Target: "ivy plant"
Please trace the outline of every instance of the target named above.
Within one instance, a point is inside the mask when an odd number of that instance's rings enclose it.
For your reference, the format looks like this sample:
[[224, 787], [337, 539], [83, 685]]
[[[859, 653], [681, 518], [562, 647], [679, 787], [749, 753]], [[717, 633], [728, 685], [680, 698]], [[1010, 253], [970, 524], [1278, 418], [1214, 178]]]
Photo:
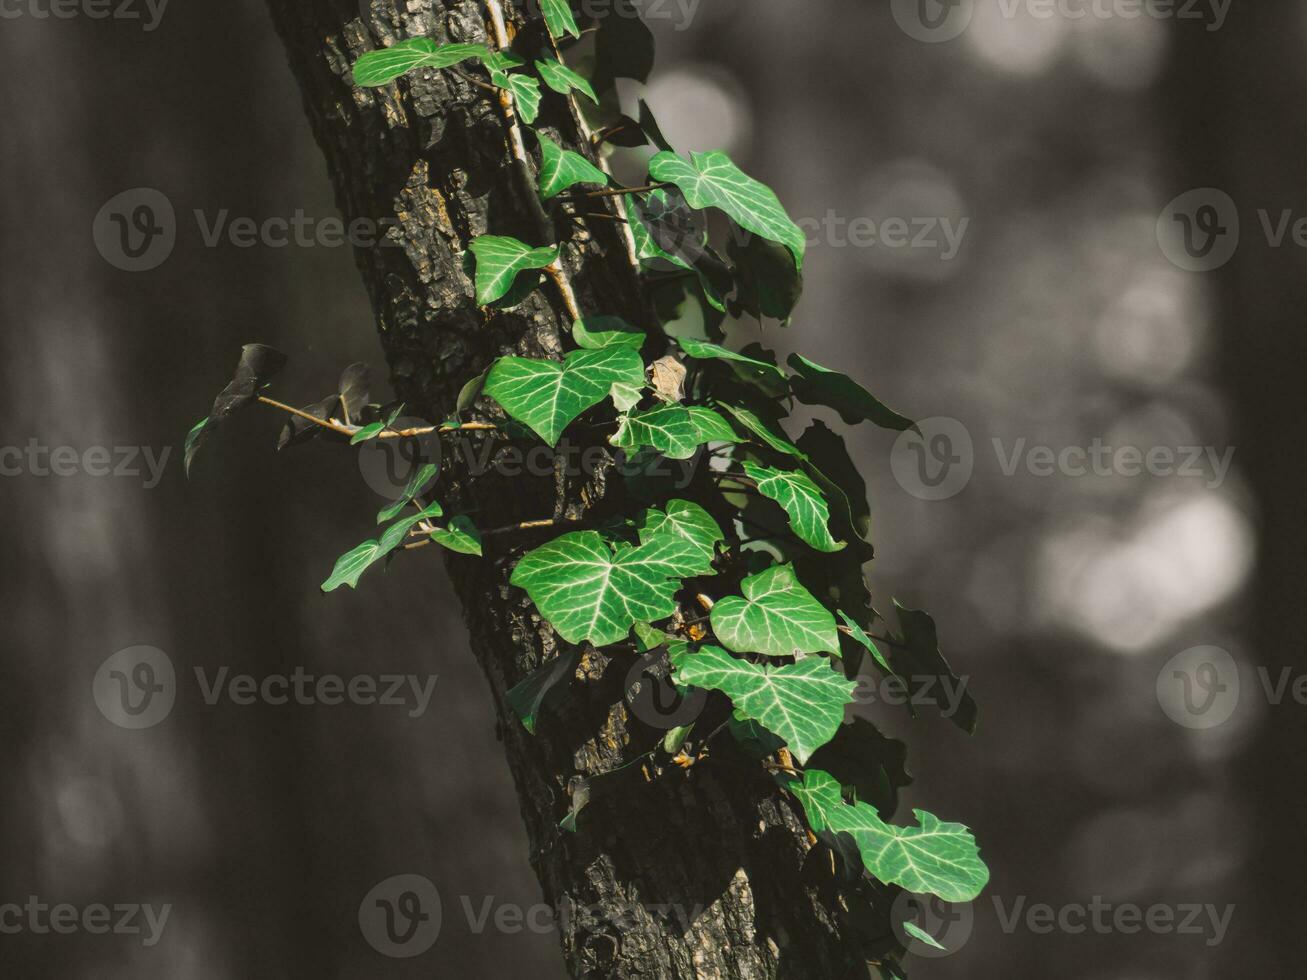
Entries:
[[[833, 410], [844, 423], [903, 431], [913, 425], [850, 377], [794, 353], [784, 365], [759, 342], [738, 348], [726, 340], [725, 317], [788, 320], [802, 282], [805, 236], [770, 187], [744, 172], [723, 150], [681, 156], [669, 147], [647, 106], [597, 131], [595, 145], [653, 145], [642, 184], [616, 187], [600, 153], [563, 148], [549, 132], [531, 130], [545, 98], [615, 100], [614, 79], [647, 75], [639, 31], [619, 43], [601, 30], [589, 78], [560, 57], [566, 42], [582, 34], [567, 0], [542, 0], [549, 41], [529, 59], [500, 45], [409, 39], [359, 57], [352, 78], [361, 88], [395, 85], [414, 72], [456, 71], [502, 102], [522, 148], [534, 147], [539, 159], [523, 159], [542, 207], [576, 212], [578, 203], [608, 201], [630, 230], [634, 256], [651, 284], [673, 282], [680, 302], [696, 302], [698, 330], [685, 330], [674, 309], [637, 325], [603, 308], [574, 310], [573, 349], [558, 356], [502, 356], [468, 384], [452, 416], [397, 429], [402, 406], [371, 403], [364, 370], [352, 365], [335, 393], [302, 409], [270, 397], [269, 384], [286, 359], [263, 344], [245, 347], [232, 380], [185, 440], [188, 473], [204, 441], [235, 411], [259, 402], [287, 414], [282, 446], [320, 435], [342, 444], [408, 439], [533, 438], [551, 447], [578, 427], [616, 456], [707, 460], [696, 499], [656, 485], [628, 466], [633, 511], [588, 527], [567, 529], [547, 515], [513, 528], [479, 528], [475, 513], [450, 513], [426, 491], [437, 478], [434, 464], [416, 469], [396, 500], [377, 515], [380, 533], [341, 555], [321, 589], [356, 588], [369, 569], [427, 542], [475, 559], [495, 545], [492, 559], [514, 561], [511, 579], [561, 640], [562, 655], [509, 692], [524, 727], [534, 732], [557, 686], [577, 682], [575, 664], [586, 648], [664, 652], [677, 689], [708, 691], [729, 708], [728, 722], [705, 734], [680, 726], [651, 749], [693, 758], [724, 731], [794, 800], [816, 839], [834, 840], [867, 879], [956, 903], [974, 900], [989, 878], [968, 828], [917, 809], [911, 822], [890, 823], [898, 786], [907, 782], [901, 759], [888, 761], [879, 749], [887, 740], [865, 719], [845, 724], [859, 678], [953, 677], [928, 614], [896, 605], [897, 632], [874, 609], [863, 572], [872, 555], [867, 490], [839, 436], [819, 420], [795, 438], [786, 419], [795, 403]], [[532, 289], [567, 287], [560, 263], [567, 241], [531, 242], [483, 233], [468, 247], [476, 305], [518, 301]], [[708, 211], [731, 233], [724, 258], [706, 232]], [[974, 731], [975, 703], [967, 693], [955, 721]], [[529, 528], [533, 543], [518, 549], [498, 544]], [[576, 829], [580, 805], [574, 803], [561, 826]]]

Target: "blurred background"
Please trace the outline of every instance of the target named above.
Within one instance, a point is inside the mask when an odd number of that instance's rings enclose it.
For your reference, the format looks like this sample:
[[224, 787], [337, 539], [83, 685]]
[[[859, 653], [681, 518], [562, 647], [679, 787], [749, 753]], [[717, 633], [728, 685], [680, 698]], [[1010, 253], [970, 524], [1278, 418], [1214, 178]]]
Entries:
[[[972, 826], [994, 875], [985, 896], [933, 923], [950, 954], [910, 959], [910, 976], [1136, 980], [1295, 975], [1305, 949], [1296, 914], [1302, 867], [1302, 616], [1301, 417], [1303, 249], [1307, 3], [976, 0], [802, 4], [788, 0], [646, 2], [660, 57], [645, 96], [678, 149], [726, 148], [745, 170], [770, 184], [810, 235], [806, 290], [792, 327], [764, 339], [856, 376], [898, 411], [926, 421], [917, 445], [863, 425], [849, 435], [873, 502], [874, 594], [933, 612], [952, 665], [982, 706], [974, 739], [935, 715], [875, 704], [859, 710], [908, 741], [915, 780], [903, 802]], [[349, 361], [382, 362], [366, 297], [347, 245], [205, 240], [217, 223], [306, 217], [314, 228], [339, 214], [278, 41], [261, 3], [128, 5], [121, 16], [91, 17], [102, 5], [20, 0], [0, 16], [2, 354], [5, 655], [0, 663], [0, 902], [20, 905], [0, 925], [0, 954], [7, 977], [127, 978], [564, 976], [554, 937], [538, 916], [504, 929], [495, 912], [541, 902], [484, 683], [466, 647], [461, 615], [435, 554], [416, 551], [355, 591], [318, 594], [335, 557], [367, 536], [378, 501], [349, 452], [274, 452], [279, 419], [247, 412], [207, 448], [190, 483], [181, 475], [181, 439], [228, 377], [242, 343], [265, 341], [292, 355], [276, 392], [299, 405], [323, 396]], [[216, 678], [294, 673], [435, 676], [428, 706], [205, 703]], [[440, 937], [420, 958], [386, 959], [360, 934], [359, 905], [376, 884], [401, 873], [426, 876], [443, 897]], [[142, 273], [104, 235], [114, 198], [146, 187], [176, 210], [172, 250]], [[119, 651], [141, 646], [175, 679], [175, 699], [136, 727], [103, 706]], [[31, 903], [151, 907], [129, 929], [40, 931]]]

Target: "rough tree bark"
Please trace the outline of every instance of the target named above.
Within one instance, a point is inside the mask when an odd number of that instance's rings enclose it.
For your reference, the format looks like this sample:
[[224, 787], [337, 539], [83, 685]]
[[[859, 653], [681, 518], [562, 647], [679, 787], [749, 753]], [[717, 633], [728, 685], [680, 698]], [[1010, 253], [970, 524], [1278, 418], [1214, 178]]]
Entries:
[[[659, 734], [628, 714], [621, 697], [631, 659], [586, 650], [564, 703], [529, 736], [505, 702], [506, 690], [560, 653], [558, 640], [507, 579], [525, 538], [504, 535], [481, 561], [451, 555], [448, 566], [463, 604], [473, 650], [492, 689], [501, 734], [531, 842], [531, 858], [547, 899], [559, 910], [563, 955], [573, 976], [637, 978], [841, 978], [867, 975], [866, 960], [847, 909], [815, 869], [815, 855], [798, 810], [759, 770], [708, 760], [687, 771], [634, 766], [618, 792], [596, 793], [575, 835], [558, 830], [576, 778], [609, 772], [655, 745]], [[573, 320], [558, 291], [549, 281], [511, 312], [478, 308], [461, 256], [472, 238], [486, 232], [514, 235], [533, 244], [564, 241], [564, 260], [580, 309], [648, 323], [647, 301], [615, 222], [544, 218], [514, 167], [503, 106], [457, 71], [424, 71], [384, 89], [355, 90], [349, 77], [357, 55], [390, 40], [423, 34], [446, 41], [495, 43], [484, 0], [407, 0], [398, 15], [391, 0], [347, 0], [269, 0], [345, 217], [395, 222], [390, 246], [357, 251], [397, 393], [411, 409], [437, 420], [452, 411], [460, 387], [502, 353], [558, 357]], [[475, 506], [482, 527], [625, 508], [621, 483], [602, 470], [579, 479], [557, 469], [553, 479], [442, 476], [441, 498]], [[566, 147], [590, 152], [572, 107], [547, 93], [538, 127]], [[535, 7], [505, 2], [509, 33], [546, 38]]]

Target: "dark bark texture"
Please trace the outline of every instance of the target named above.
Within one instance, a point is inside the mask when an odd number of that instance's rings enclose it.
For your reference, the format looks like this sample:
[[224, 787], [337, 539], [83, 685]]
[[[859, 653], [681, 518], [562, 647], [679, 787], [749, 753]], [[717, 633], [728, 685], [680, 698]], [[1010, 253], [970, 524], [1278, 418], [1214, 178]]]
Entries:
[[[742, 765], [726, 746], [689, 770], [647, 762], [613, 773], [657, 744], [661, 734], [630, 715], [622, 697], [634, 655], [585, 651], [567, 692], [530, 736], [505, 702], [506, 690], [566, 651], [507, 576], [523, 547], [543, 542], [548, 533], [489, 537], [485, 561], [452, 556], [448, 565], [464, 608], [473, 647], [497, 703], [498, 724], [531, 842], [531, 859], [547, 899], [557, 909], [564, 958], [575, 977], [666, 978], [841, 978], [868, 975], [861, 933], [831, 879], [829, 853], [813, 847], [795, 806], [757, 766]], [[560, 356], [572, 322], [560, 293], [549, 280], [510, 311], [478, 308], [462, 253], [479, 233], [512, 234], [535, 245], [563, 241], [563, 259], [581, 310], [648, 323], [648, 302], [615, 222], [542, 215], [512, 159], [505, 116], [496, 97], [453, 71], [420, 71], [384, 89], [359, 90], [349, 80], [357, 55], [394, 39], [424, 35], [443, 41], [487, 42], [488, 12], [479, 0], [408, 0], [397, 14], [393, 1], [291, 0], [269, 3], [346, 218], [394, 223], [387, 245], [355, 253], [369, 292], [396, 393], [413, 410], [435, 420], [453, 411], [459, 389], [500, 355]], [[441, 499], [477, 511], [479, 526], [493, 527], [544, 517], [575, 519], [631, 509], [610, 469], [578, 477], [556, 467], [552, 479], [460, 474], [453, 464], [442, 478]], [[537, 127], [570, 149], [588, 152], [588, 140], [569, 103], [547, 91]], [[505, 3], [509, 30], [526, 53], [549, 41], [534, 9]], [[604, 774], [574, 834], [558, 829], [580, 780]], [[476, 408], [493, 418], [493, 406], [479, 401]]]

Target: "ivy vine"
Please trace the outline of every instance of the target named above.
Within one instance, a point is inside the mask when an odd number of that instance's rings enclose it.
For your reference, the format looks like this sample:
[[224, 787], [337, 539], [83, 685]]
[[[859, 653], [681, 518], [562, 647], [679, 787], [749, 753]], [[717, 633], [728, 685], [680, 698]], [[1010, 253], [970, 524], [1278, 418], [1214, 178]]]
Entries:
[[[916, 810], [913, 823], [890, 824], [881, 795], [868, 788], [879, 773], [842, 763], [877, 756], [863, 744], [886, 741], [868, 722], [842, 723], [861, 670], [897, 678], [952, 677], [928, 614], [896, 606], [899, 632], [880, 631], [862, 571], [872, 554], [866, 489], [839, 437], [818, 420], [794, 441], [782, 422], [795, 402], [833, 409], [849, 426], [866, 422], [900, 432], [913, 426], [851, 377], [795, 354], [784, 369], [760, 343], [735, 351], [719, 343], [725, 315], [789, 320], [801, 287], [805, 237], [770, 188], [741, 171], [722, 150], [683, 157], [669, 147], [647, 107], [595, 133], [595, 142], [655, 146], [643, 184], [621, 188], [598, 162], [532, 130], [542, 102], [541, 83], [557, 97], [595, 102], [621, 70], [602, 34], [592, 79], [562, 61], [559, 44], [582, 35], [567, 0], [543, 0], [542, 9], [551, 42], [529, 59], [511, 50], [498, 0], [489, 0], [492, 46], [412, 38], [359, 57], [352, 76], [359, 87], [389, 86], [411, 71], [449, 70], [500, 98], [516, 160], [533, 179], [540, 204], [614, 198], [630, 232], [631, 256], [650, 277], [678, 276], [701, 304], [703, 336], [670, 336], [660, 323], [635, 325], [604, 310], [580, 311], [559, 255], [566, 244], [484, 234], [469, 244], [478, 305], [514, 303], [550, 279], [573, 317], [575, 349], [559, 360], [503, 356], [466, 388], [454, 415], [439, 423], [398, 428], [403, 406], [372, 404], [358, 365], [347, 370], [337, 393], [303, 409], [272, 399], [266, 391], [286, 358], [263, 344], [244, 347], [234, 378], [185, 440], [186, 469], [216, 425], [244, 406], [260, 402], [288, 414], [282, 445], [328, 432], [353, 445], [375, 440], [530, 434], [552, 448], [578, 420], [605, 427], [613, 451], [682, 460], [707, 452], [711, 484], [734, 516], [725, 528], [699, 503], [670, 494], [620, 521], [572, 531], [551, 517], [498, 529], [477, 528], [472, 514], [448, 513], [422, 493], [437, 475], [434, 464], [416, 468], [399, 499], [376, 515], [380, 533], [340, 556], [321, 588], [356, 587], [364, 572], [402, 550], [428, 543], [479, 557], [485, 536], [510, 530], [561, 531], [519, 557], [510, 577], [571, 649], [510, 692], [509, 701], [531, 731], [548, 690], [572, 679], [577, 646], [633, 645], [640, 652], [665, 648], [677, 689], [714, 691], [730, 701], [729, 731], [800, 805], [814, 835], [850, 839], [861, 870], [883, 883], [957, 903], [975, 899], [989, 878], [969, 829]], [[733, 231], [725, 258], [707, 241], [702, 216], [711, 210], [722, 215]], [[660, 748], [683, 759], [696, 742], [692, 725], [669, 731]], [[965, 693], [954, 721], [974, 731], [975, 702]], [[472, 417], [482, 398], [492, 400], [507, 418]], [[679, 610], [685, 602], [702, 606], [704, 618], [689, 623]], [[574, 830], [584, 793], [561, 823]]]

